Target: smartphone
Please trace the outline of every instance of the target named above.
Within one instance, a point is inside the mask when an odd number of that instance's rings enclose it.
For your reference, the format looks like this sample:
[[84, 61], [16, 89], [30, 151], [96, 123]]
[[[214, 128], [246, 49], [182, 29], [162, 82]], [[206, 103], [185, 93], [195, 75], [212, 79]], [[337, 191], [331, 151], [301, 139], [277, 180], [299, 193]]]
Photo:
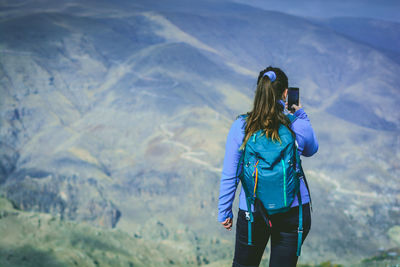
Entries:
[[289, 87], [288, 90], [288, 110], [289, 110], [293, 112], [295, 110], [290, 107], [294, 104], [298, 106], [299, 104], [299, 88], [295, 87]]

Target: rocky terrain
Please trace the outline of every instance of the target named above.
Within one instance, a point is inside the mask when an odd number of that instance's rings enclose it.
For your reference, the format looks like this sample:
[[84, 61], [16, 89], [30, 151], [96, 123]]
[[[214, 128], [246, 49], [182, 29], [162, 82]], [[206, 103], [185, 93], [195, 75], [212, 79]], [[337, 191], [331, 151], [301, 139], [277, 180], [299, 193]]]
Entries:
[[[157, 264], [228, 266], [233, 252], [233, 233], [224, 231], [217, 221], [217, 203], [226, 136], [235, 117], [251, 108], [258, 71], [269, 65], [279, 66], [288, 74], [290, 85], [299, 86], [302, 103], [316, 132], [321, 147], [315, 157], [303, 159], [314, 203], [312, 230], [303, 247], [301, 263], [316, 263], [327, 261], [352, 265], [399, 245], [400, 210], [399, 205], [400, 114], [393, 110], [399, 100], [400, 69], [397, 46], [386, 44], [400, 40], [396, 22], [359, 18], [308, 18], [227, 1], [67, 1], [3, 1], [0, 6], [0, 193], [18, 210], [56, 217], [68, 237], [80, 224], [88, 224], [99, 232], [121, 231], [110, 239], [98, 238], [88, 247], [127, 244], [144, 257], [131, 262], [136, 266], [148, 261]], [[26, 253], [23, 245], [34, 246], [39, 237], [23, 238], [19, 235], [17, 250]], [[117, 249], [121, 266], [135, 258], [128, 252]], [[0, 218], [0, 228], [8, 228], [13, 221]], [[11, 240], [23, 229], [17, 228], [2, 241]], [[75, 245], [63, 248], [79, 258]], [[163, 247], [151, 258], [148, 254], [153, 247]], [[375, 33], [375, 38], [368, 38], [360, 29]], [[113, 249], [106, 247], [102, 250], [112, 253]], [[74, 263], [61, 261], [69, 266]]]

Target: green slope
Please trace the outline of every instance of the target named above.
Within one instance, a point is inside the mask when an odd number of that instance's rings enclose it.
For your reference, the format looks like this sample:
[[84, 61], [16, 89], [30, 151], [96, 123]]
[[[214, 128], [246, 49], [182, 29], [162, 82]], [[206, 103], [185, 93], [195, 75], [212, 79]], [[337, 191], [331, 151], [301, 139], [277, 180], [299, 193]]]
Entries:
[[197, 265], [195, 256], [188, 253], [181, 254], [178, 248], [173, 243], [153, 242], [133, 237], [120, 230], [107, 230], [95, 227], [88, 224], [62, 220], [49, 214], [33, 212], [26, 212], [14, 209], [9, 201], [0, 197], [0, 267], [30, 266], [34, 267], [41, 266], [49, 267], [54, 266], [168, 266], [176, 265], [187, 266]]

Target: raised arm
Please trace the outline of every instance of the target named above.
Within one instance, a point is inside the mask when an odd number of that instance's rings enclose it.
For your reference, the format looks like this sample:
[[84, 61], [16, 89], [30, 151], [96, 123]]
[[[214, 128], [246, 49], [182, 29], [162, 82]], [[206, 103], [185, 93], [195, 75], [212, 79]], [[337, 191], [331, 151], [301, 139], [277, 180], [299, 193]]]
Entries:
[[309, 119], [303, 108], [300, 108], [293, 114], [298, 118], [292, 123], [291, 128], [296, 134], [296, 140], [298, 144], [298, 149], [300, 153], [304, 156], [309, 157], [315, 154], [318, 150], [319, 145], [313, 129]]
[[237, 166], [240, 156], [242, 152], [238, 150], [242, 142], [244, 135], [244, 129], [242, 129], [244, 120], [239, 118], [233, 122], [227, 137], [226, 144], [224, 161], [220, 184], [220, 190], [218, 208], [218, 221], [222, 222], [229, 218], [233, 218], [232, 207], [238, 182], [236, 178], [236, 174]]

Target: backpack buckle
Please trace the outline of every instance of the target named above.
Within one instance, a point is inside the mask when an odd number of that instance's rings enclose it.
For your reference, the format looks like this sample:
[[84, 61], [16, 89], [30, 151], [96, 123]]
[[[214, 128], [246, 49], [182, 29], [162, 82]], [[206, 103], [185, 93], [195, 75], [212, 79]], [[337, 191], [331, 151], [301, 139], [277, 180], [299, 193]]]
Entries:
[[246, 220], [250, 221], [250, 213], [247, 211], [245, 212]]
[[303, 233], [303, 229], [298, 228], [298, 233]]

